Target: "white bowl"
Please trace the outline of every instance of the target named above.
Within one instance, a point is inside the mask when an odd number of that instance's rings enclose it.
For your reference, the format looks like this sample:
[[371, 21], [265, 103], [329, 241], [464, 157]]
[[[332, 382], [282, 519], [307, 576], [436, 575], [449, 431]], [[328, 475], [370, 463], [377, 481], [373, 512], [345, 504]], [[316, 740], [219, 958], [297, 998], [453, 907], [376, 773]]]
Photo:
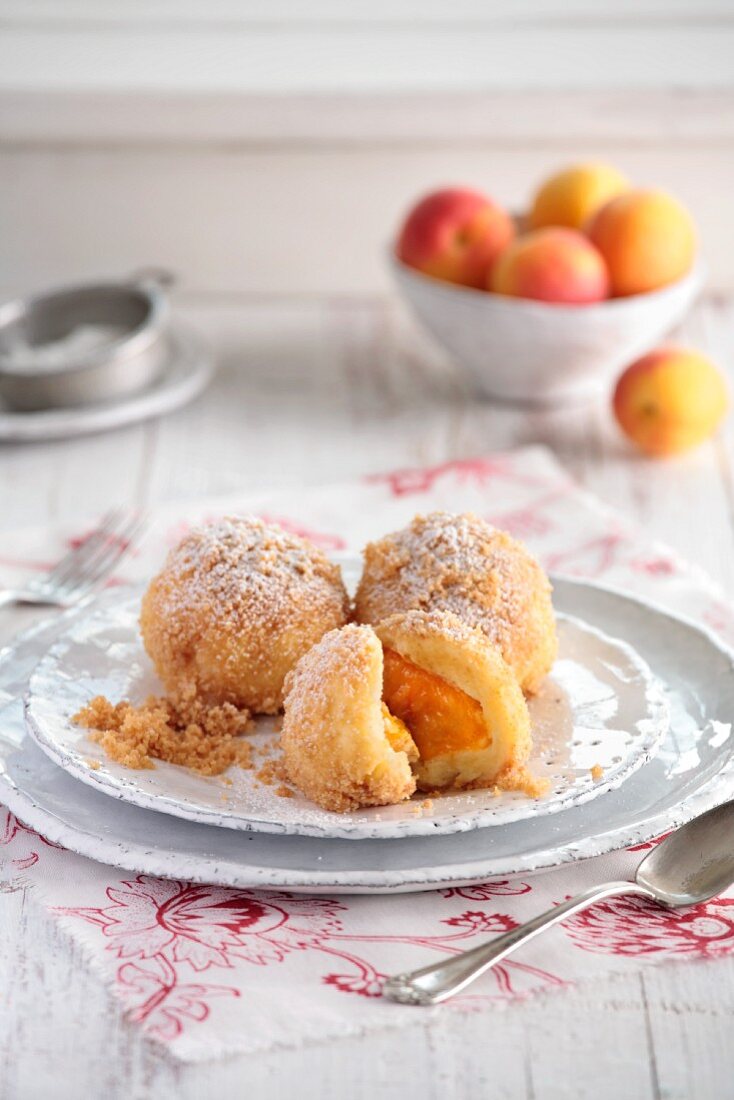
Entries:
[[542, 404], [587, 399], [609, 388], [623, 368], [654, 345], [684, 317], [700, 289], [704, 278], [700, 266], [677, 282], [655, 292], [605, 301], [592, 305], [559, 305], [505, 296], [456, 285], [429, 277], [399, 261], [391, 250], [390, 259], [397, 286], [419, 320], [457, 362], [464, 366], [484, 393], [507, 401]]

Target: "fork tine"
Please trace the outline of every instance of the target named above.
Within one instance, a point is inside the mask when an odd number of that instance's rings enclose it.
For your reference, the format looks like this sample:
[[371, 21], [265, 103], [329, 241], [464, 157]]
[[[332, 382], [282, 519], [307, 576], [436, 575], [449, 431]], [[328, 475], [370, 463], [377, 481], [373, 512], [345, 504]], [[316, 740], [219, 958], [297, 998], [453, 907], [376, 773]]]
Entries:
[[109, 539], [115, 527], [123, 516], [122, 509], [116, 507], [104, 515], [98, 527], [82, 542], [71, 550], [60, 560], [52, 571], [44, 577], [38, 578], [38, 587], [53, 589], [65, 586], [70, 580], [73, 574], [83, 569], [86, 564]]
[[80, 575], [67, 585], [64, 594], [66, 599], [73, 601], [82, 597], [108, 576], [116, 564], [126, 555], [145, 526], [147, 521], [144, 516], [136, 513], [127, 522], [105, 545]]
[[131, 549], [146, 526], [148, 521], [144, 515], [135, 513], [127, 524], [107, 547], [103, 556], [95, 562], [90, 574], [91, 579], [87, 578], [87, 586], [92, 587], [110, 575], [117, 563], [123, 559]]
[[129, 521], [129, 515], [119, 508], [114, 515], [114, 522], [106, 526], [100, 537], [96, 538], [88, 553], [79, 560], [70, 563], [70, 568], [59, 584], [62, 589], [75, 589], [79, 584], [83, 584], [88, 576], [93, 573], [98, 561], [105, 558], [109, 549], [116, 546]]

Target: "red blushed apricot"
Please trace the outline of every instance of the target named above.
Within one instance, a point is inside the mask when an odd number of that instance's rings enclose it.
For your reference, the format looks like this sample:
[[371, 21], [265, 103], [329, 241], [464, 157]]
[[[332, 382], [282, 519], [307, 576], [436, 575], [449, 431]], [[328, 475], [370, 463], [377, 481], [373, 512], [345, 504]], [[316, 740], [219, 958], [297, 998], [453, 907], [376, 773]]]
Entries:
[[490, 270], [499, 255], [514, 236], [514, 224], [508, 213], [490, 199], [476, 191], [455, 188], [437, 191], [424, 198], [410, 212], [401, 229], [396, 250], [398, 258], [406, 264], [435, 278], [477, 288], [484, 288]]
[[519, 238], [507, 248], [494, 266], [490, 276], [489, 289], [496, 293], [554, 303], [583, 304], [597, 302], [607, 297], [609, 288], [608, 273], [602, 256], [584, 235], [574, 230], [562, 228], [548, 228], [535, 231]]

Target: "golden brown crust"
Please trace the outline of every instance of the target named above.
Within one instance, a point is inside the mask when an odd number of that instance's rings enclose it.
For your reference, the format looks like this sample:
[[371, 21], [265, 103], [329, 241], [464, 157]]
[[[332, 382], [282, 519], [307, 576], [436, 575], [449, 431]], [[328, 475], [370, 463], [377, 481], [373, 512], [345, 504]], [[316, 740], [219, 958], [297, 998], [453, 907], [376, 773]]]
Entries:
[[162, 571], [153, 579], [142, 601], [140, 624], [145, 647], [172, 699], [197, 697], [208, 703], [231, 703], [258, 713], [275, 713], [282, 707], [284, 678], [298, 660], [324, 633], [347, 622], [349, 604], [339, 568], [319, 549], [302, 539], [252, 517], [229, 517], [191, 532], [171, 551]]
[[471, 627], [450, 613], [435, 611], [411, 611], [391, 616], [376, 626], [375, 630], [382, 643], [414, 664], [443, 679], [480, 703], [488, 732], [489, 743], [486, 747], [449, 752], [418, 763], [416, 769], [419, 788], [430, 791], [448, 787], [469, 787], [509, 784], [514, 788], [527, 785], [524, 766], [530, 754], [531, 744], [530, 719], [524, 696], [513, 673], [498, 650], [478, 628]]
[[393, 750], [386, 735], [381, 701], [382, 679], [382, 650], [375, 632], [368, 626], [350, 625], [329, 633], [303, 657], [287, 679], [281, 744], [287, 777], [309, 798], [328, 810], [343, 812], [366, 806], [393, 804], [410, 797], [416, 787], [406, 752]]
[[535, 693], [557, 657], [557, 639], [551, 599], [551, 586], [542, 568], [522, 544], [470, 512], [460, 515], [437, 512], [415, 517], [409, 526], [366, 546], [364, 570], [355, 599], [356, 620], [376, 624], [393, 614], [413, 610], [441, 610], [451, 612], [472, 626], [479, 627], [500, 650], [526, 692]]

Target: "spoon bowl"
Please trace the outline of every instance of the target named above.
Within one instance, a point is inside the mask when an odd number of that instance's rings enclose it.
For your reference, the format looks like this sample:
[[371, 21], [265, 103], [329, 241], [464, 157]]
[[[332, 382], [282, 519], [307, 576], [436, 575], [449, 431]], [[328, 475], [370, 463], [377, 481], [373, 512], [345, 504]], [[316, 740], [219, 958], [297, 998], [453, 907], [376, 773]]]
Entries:
[[634, 880], [653, 894], [658, 901], [673, 908], [695, 905], [711, 899], [721, 893], [734, 882], [734, 801], [730, 801], [699, 816], [670, 834], [651, 851], [640, 864]]
[[383, 997], [406, 1004], [434, 1004], [447, 999], [464, 988], [502, 959], [549, 927], [605, 898], [633, 894], [642, 895], [669, 908], [679, 908], [700, 904], [718, 895], [734, 883], [734, 799], [701, 815], [671, 833], [654, 848], [638, 866], [634, 881], [610, 882], [583, 892], [488, 943], [410, 973], [401, 973], [387, 980], [383, 987]]

